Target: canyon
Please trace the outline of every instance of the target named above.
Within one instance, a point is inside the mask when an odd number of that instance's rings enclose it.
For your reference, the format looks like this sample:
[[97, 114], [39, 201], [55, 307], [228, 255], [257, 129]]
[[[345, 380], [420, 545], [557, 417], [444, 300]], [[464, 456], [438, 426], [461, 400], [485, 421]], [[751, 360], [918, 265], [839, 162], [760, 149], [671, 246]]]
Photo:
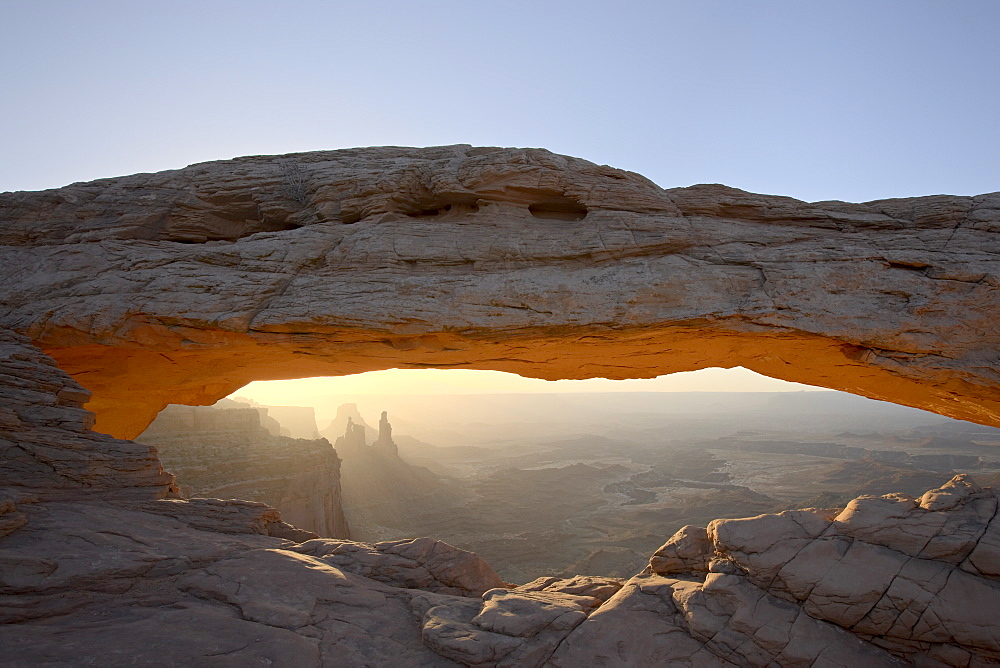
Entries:
[[0, 611], [0, 639], [9, 665], [69, 664], [490, 665], [988, 665], [999, 661], [1000, 528], [997, 493], [962, 474], [920, 495], [863, 496], [844, 505], [716, 520], [666, 536], [641, 573], [627, 579], [580, 576], [508, 584], [479, 556], [430, 538], [361, 542], [325, 537], [295, 527], [267, 504], [231, 499], [184, 499], [152, 446], [132, 441], [167, 404], [211, 404], [252, 380], [343, 374], [392, 367], [483, 368], [544, 378], [645, 377], [712, 366], [733, 366], [920, 408], [982, 424], [1000, 426], [996, 331], [1000, 194], [925, 197], [864, 203], [802, 202], [711, 185], [665, 190], [638, 175], [539, 150], [458, 147], [384, 148], [242, 158], [40, 192], [0, 194], [0, 266], [5, 308], [0, 314]]

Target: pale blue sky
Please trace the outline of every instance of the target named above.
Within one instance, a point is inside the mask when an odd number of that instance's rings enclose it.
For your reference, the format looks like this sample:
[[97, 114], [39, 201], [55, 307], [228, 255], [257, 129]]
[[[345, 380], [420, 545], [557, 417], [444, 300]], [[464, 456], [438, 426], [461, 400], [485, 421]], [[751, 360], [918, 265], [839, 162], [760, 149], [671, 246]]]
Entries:
[[849, 0], [633, 2], [545, 1], [377, 1], [333, 2], [232, 0], [0, 0], [0, 126], [3, 130], [0, 190], [38, 189], [106, 176], [165, 169], [234, 156], [371, 145], [470, 144], [542, 147], [643, 173], [665, 187], [717, 181], [753, 191], [816, 199], [858, 200], [939, 193], [970, 194], [1000, 190], [1000, 1]]

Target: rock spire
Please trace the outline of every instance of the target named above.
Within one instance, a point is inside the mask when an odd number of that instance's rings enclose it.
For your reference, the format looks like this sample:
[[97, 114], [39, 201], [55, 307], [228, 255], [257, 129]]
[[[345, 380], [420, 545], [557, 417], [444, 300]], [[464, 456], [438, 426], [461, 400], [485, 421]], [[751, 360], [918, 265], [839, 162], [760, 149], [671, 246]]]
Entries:
[[387, 418], [387, 411], [383, 411], [380, 418], [378, 438], [373, 442], [372, 447], [373, 451], [390, 456], [398, 457], [398, 449], [392, 438], [392, 428]]

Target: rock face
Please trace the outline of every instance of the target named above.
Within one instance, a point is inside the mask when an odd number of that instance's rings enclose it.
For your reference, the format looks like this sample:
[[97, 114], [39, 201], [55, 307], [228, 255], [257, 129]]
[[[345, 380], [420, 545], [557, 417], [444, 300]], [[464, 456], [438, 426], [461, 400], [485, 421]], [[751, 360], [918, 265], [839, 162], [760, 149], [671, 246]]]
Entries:
[[646, 571], [627, 581], [605, 578], [543, 578], [518, 587], [501, 582], [495, 571], [475, 555], [428, 538], [367, 544], [319, 537], [285, 523], [273, 507], [246, 501], [166, 498], [177, 493], [171, 476], [159, 468], [151, 448], [86, 431], [89, 414], [76, 405], [84, 393], [24, 337], [4, 332], [2, 390], [10, 408], [0, 428], [7, 455], [0, 473], [0, 636], [4, 665], [235, 665], [358, 666], [362, 665], [471, 666], [687, 665], [980, 666], [1000, 662], [1000, 517], [997, 493], [961, 476], [916, 498], [899, 495], [858, 498], [843, 509], [797, 510], [682, 529], [656, 552]]
[[151, 447], [90, 431], [96, 411], [98, 430], [120, 437], [137, 436], [167, 403], [210, 403], [252, 380], [428, 366], [496, 369], [545, 378], [644, 377], [710, 366], [743, 366], [780, 378], [809, 382], [990, 424], [1000, 425], [1000, 374], [997, 370], [1000, 195], [811, 204], [715, 186], [665, 190], [634, 174], [542, 151], [458, 146], [429, 149], [384, 148], [245, 158], [31, 193], [0, 194], [0, 283], [6, 287], [0, 323], [0, 635], [4, 664], [338, 665], [845, 665], [977, 666], [1000, 662], [1000, 517], [997, 494], [961, 476], [921, 496], [861, 497], [842, 509], [792, 511], [683, 529], [655, 554], [647, 571], [625, 582], [579, 578], [507, 586], [476, 556], [429, 539], [364, 543], [316, 538], [262, 503], [214, 499], [183, 500]]
[[340, 470], [341, 462], [336, 452], [326, 439], [309, 440], [275, 436], [262, 427], [261, 408], [222, 409], [206, 407], [168, 406], [141, 436], [142, 442], [155, 446], [166, 469], [177, 476], [182, 496], [189, 497], [234, 498], [260, 502], [279, 510], [284, 520], [324, 537], [349, 538], [350, 534], [343, 510]]
[[91, 396], [23, 336], [0, 328], [0, 486], [8, 487], [12, 496], [36, 499], [77, 498], [94, 495], [136, 499], [157, 499], [177, 496], [178, 490], [173, 475], [164, 471], [153, 449], [146, 445], [120, 440], [91, 431], [94, 421], [93, 414], [81, 407]]
[[0, 281], [8, 292], [0, 324], [27, 334], [92, 393], [98, 431], [134, 438], [166, 403], [209, 404], [251, 380], [342, 374], [394, 367], [481, 368], [545, 378], [636, 378], [707, 367], [741, 365], [771, 376], [860, 394], [1000, 426], [1000, 377], [995, 364], [998, 347], [1000, 193], [968, 197], [937, 196], [863, 203], [805, 202], [711, 185], [664, 189], [635, 174], [539, 150], [455, 146], [422, 149], [380, 148], [251, 157], [74, 185], [57, 190], [0, 194]]

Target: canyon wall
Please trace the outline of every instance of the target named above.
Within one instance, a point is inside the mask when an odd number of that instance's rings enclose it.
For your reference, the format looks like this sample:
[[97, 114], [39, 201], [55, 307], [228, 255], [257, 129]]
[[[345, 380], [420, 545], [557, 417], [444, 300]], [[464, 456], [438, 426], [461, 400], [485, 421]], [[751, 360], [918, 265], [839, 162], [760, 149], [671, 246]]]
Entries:
[[164, 468], [176, 475], [182, 496], [248, 500], [264, 503], [279, 510], [285, 521], [323, 537], [349, 538], [350, 534], [343, 510], [341, 479], [341, 459], [326, 439], [307, 440], [274, 435], [262, 427], [260, 409], [172, 406], [161, 412], [140, 438], [142, 442], [155, 446]]
[[59, 190], [0, 194], [0, 278], [7, 294], [0, 324], [26, 333], [89, 391], [98, 431], [134, 438], [166, 403], [209, 404], [252, 380], [343, 374], [386, 368], [490, 368], [543, 378], [638, 378], [715, 366], [743, 366], [764, 374], [900, 403], [986, 424], [1000, 424], [998, 349], [1000, 195], [938, 196], [868, 202], [805, 202], [714, 185], [664, 189], [636, 174], [538, 150], [455, 146], [420, 149], [374, 148], [243, 158], [67, 186]]

